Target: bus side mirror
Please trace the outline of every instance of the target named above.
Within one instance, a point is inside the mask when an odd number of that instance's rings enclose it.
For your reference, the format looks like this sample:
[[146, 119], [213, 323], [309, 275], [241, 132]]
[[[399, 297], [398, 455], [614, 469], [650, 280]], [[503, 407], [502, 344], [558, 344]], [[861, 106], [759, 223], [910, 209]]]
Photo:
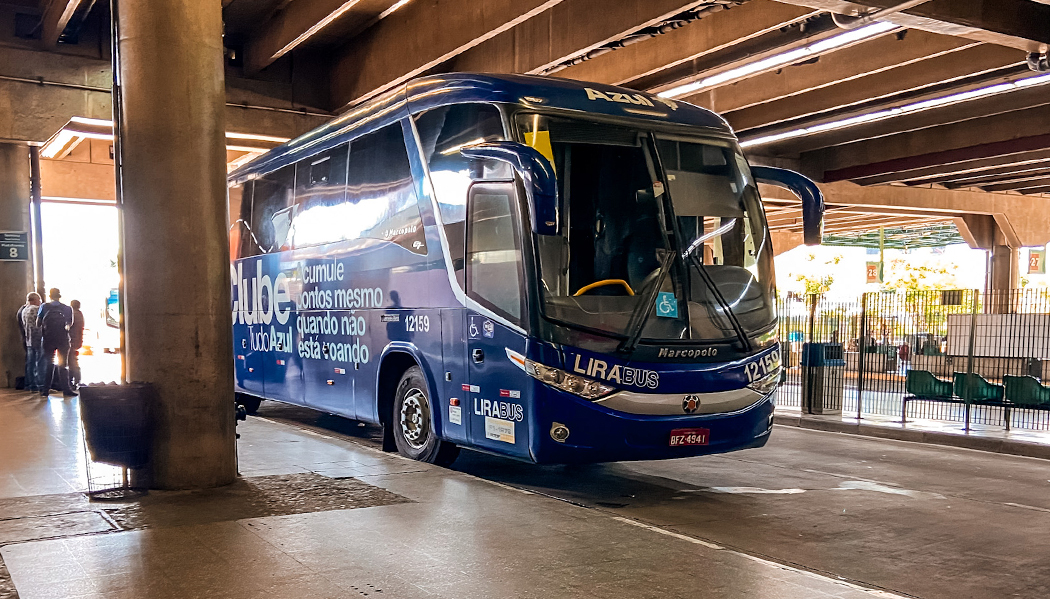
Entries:
[[823, 234], [823, 218], [825, 206], [822, 193], [814, 181], [794, 171], [780, 168], [761, 166], [752, 166], [751, 170], [754, 177], [759, 183], [774, 185], [789, 190], [801, 199], [802, 204], [804, 245], [820, 245]]
[[502, 141], [482, 143], [462, 148], [460, 152], [463, 156], [472, 159], [498, 160], [510, 164], [523, 181], [530, 210], [531, 226], [534, 233], [542, 235], [558, 235], [558, 196], [555, 174], [550, 161], [534, 148], [516, 142]]

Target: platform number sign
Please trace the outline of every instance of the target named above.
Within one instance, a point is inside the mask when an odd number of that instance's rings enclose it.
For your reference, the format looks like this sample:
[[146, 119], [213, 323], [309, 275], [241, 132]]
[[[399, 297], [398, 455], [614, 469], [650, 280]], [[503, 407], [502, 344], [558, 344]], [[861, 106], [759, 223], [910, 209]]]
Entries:
[[1029, 251], [1029, 263], [1028, 274], [1046, 274], [1046, 249], [1033, 249]]
[[875, 261], [876, 262], [870, 261], [866, 263], [866, 283], [883, 283], [882, 263]]
[[29, 261], [29, 248], [28, 233], [24, 231], [4, 231], [0, 233], [0, 261]]

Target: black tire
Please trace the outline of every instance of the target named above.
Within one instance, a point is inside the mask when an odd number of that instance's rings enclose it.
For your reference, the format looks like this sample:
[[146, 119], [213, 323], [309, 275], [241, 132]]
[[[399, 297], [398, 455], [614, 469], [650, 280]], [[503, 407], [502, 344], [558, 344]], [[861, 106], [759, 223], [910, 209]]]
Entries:
[[256, 414], [260, 406], [262, 399], [260, 398], [240, 393], [235, 393], [235, 403], [244, 407], [247, 414], [252, 415]]
[[426, 382], [421, 369], [416, 365], [405, 371], [396, 388], [390, 423], [395, 444], [399, 453], [404, 456], [419, 461], [444, 466], [450, 465], [458, 456], [459, 448], [455, 445], [439, 438], [434, 423], [432, 407]]

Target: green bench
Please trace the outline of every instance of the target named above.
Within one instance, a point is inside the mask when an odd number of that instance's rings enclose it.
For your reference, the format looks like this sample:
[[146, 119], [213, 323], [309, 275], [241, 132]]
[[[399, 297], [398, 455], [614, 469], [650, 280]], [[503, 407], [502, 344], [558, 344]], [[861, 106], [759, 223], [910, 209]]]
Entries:
[[1022, 376], [1004, 375], [1005, 396], [1008, 401], [1020, 407], [1039, 409], [1050, 409], [1050, 388], [1041, 384], [1039, 380], [1031, 376]]
[[[967, 423], [969, 423], [970, 406], [974, 404], [1003, 407], [1006, 430], [1010, 429], [1011, 423], [1010, 414], [1012, 409], [1031, 409], [1050, 412], [1050, 387], [1042, 385], [1038, 379], [1030, 376], [1004, 375], [1002, 385], [991, 383], [978, 374], [955, 372], [951, 381], [938, 378], [930, 372], [922, 370], [908, 370], [906, 377], [906, 388], [907, 394], [902, 401], [902, 423], [906, 423], [906, 406], [909, 401], [929, 401], [965, 405]], [[967, 384], [971, 385], [969, 403], [964, 399], [967, 393]]]

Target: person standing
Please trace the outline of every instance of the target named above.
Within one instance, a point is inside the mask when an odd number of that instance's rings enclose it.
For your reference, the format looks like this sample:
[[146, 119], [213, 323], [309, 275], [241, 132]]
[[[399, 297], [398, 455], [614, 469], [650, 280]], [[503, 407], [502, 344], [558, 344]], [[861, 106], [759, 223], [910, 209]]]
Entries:
[[81, 372], [79, 362], [79, 350], [83, 345], [83, 337], [85, 325], [84, 316], [80, 309], [81, 305], [79, 300], [74, 299], [69, 303], [72, 311], [72, 320], [69, 329], [70, 350], [69, 351], [69, 388], [72, 393], [77, 393], [81, 380]]
[[46, 371], [40, 393], [43, 397], [49, 395], [51, 387], [54, 383], [57, 369], [59, 388], [65, 397], [74, 395], [69, 386], [69, 376], [67, 366], [68, 356], [70, 347], [69, 328], [72, 323], [72, 309], [60, 301], [61, 294], [58, 288], [51, 288], [48, 295], [51, 300], [40, 308], [37, 320], [42, 329], [42, 344], [46, 365]]
[[26, 352], [25, 382], [24, 389], [31, 392], [39, 392], [43, 381], [45, 364], [42, 347], [42, 331], [37, 321], [41, 300], [39, 294], [32, 292], [27, 295], [26, 303], [19, 312], [22, 335]]

